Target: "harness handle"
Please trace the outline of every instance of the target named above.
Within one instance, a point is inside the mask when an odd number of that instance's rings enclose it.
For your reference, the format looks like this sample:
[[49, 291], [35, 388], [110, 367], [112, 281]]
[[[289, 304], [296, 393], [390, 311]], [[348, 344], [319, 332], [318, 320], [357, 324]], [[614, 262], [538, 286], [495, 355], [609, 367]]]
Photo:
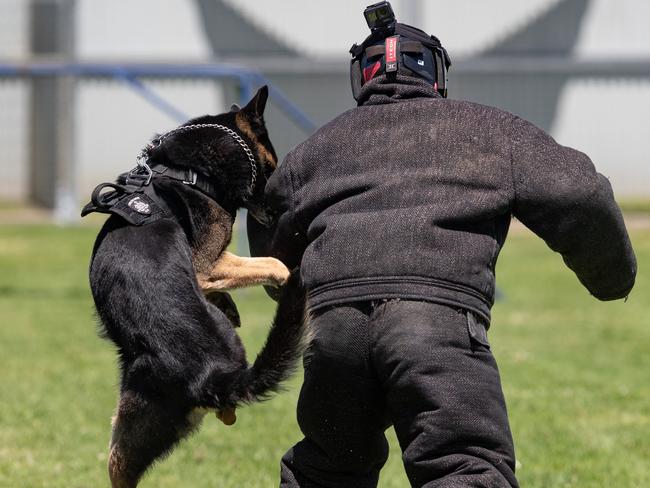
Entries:
[[[112, 183], [102, 183], [94, 189], [91, 195], [91, 202], [98, 209], [108, 209], [111, 205], [111, 201], [120, 196], [126, 193], [133, 193], [124, 186]], [[111, 188], [113, 191], [101, 193], [105, 188]]]

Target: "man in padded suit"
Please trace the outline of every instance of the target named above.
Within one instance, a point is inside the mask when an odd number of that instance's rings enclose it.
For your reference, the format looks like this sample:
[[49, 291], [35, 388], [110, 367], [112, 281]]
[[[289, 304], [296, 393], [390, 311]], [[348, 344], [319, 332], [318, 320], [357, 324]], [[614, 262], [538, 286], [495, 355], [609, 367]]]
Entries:
[[394, 24], [391, 29], [375, 32], [360, 46], [353, 46], [352, 77], [357, 107], [345, 112], [291, 151], [269, 181], [266, 190], [267, 202], [278, 218], [268, 229], [249, 218], [249, 232], [252, 255], [276, 256], [290, 268], [300, 266], [302, 278], [308, 290], [314, 338], [306, 357], [304, 379], [298, 406], [298, 421], [304, 436], [281, 460], [281, 487], [375, 487], [389, 449], [383, 432], [392, 424], [403, 452], [403, 462], [411, 484], [416, 487], [517, 487], [514, 450], [499, 374], [486, 336], [495, 289], [494, 268], [513, 215], [556, 250], [590, 293], [602, 301], [627, 297], [634, 283], [637, 265], [622, 217], [607, 179], [598, 173], [586, 154], [560, 145], [538, 127], [507, 112], [469, 102], [446, 99], [446, 70], [450, 60], [437, 39], [409, 26]]

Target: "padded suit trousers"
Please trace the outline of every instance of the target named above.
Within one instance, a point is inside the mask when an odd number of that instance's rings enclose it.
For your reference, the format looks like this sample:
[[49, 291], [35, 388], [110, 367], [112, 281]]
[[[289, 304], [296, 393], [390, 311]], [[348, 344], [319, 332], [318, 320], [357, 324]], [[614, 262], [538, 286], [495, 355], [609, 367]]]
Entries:
[[312, 319], [314, 339], [305, 359], [305, 377], [298, 404], [298, 422], [305, 437], [284, 455], [281, 464], [281, 488], [369, 488], [377, 486], [380, 471], [388, 456], [388, 444], [383, 432], [392, 425], [400, 443], [405, 470], [413, 487], [460, 487], [505, 488], [516, 487], [514, 449], [496, 363], [490, 351], [485, 328], [475, 314], [443, 305], [419, 301], [383, 300], [339, 305], [317, 311]]

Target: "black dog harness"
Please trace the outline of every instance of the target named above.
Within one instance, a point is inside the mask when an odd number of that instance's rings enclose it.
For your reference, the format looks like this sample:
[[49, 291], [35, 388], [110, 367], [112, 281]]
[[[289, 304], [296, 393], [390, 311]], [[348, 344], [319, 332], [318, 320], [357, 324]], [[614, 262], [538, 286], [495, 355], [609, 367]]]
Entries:
[[[251, 169], [250, 191], [254, 188], [257, 176], [257, 167], [254, 155], [245, 141], [236, 132], [229, 128], [218, 124], [193, 124], [179, 127], [151, 141], [149, 145], [144, 148], [137, 160], [137, 166], [132, 170], [119, 176], [116, 183], [102, 183], [95, 188], [91, 195], [91, 201], [83, 208], [81, 213], [82, 217], [94, 212], [118, 215], [132, 225], [139, 226], [151, 223], [170, 215], [170, 210], [164, 201], [156, 192], [155, 187], [151, 184], [153, 179], [164, 177], [173, 179], [195, 188], [217, 202], [219, 198], [217, 190], [211, 183], [191, 169], [178, 169], [159, 164], [149, 166], [148, 159], [150, 152], [172, 134], [206, 128], [216, 128], [229, 134], [239, 145], [247, 156]], [[105, 188], [111, 191], [104, 192]]]
[[[150, 167], [143, 162], [132, 170], [119, 176], [116, 183], [102, 183], [95, 188], [91, 195], [91, 202], [84, 207], [81, 214], [82, 217], [94, 212], [118, 215], [131, 224], [138, 226], [154, 222], [170, 214], [169, 209], [162, 199], [156, 192], [155, 187], [151, 183], [154, 178], [165, 177], [180, 181], [185, 184], [196, 188], [211, 198], [216, 201], [218, 197], [213, 186], [203, 178], [199, 178], [196, 172], [189, 170], [180, 170], [168, 167], [160, 164]], [[104, 192], [105, 188], [111, 190]]]

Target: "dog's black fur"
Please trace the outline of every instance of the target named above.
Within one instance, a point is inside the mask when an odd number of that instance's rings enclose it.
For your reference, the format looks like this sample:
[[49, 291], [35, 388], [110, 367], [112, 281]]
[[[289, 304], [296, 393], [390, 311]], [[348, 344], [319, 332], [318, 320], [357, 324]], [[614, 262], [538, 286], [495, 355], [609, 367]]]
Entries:
[[197, 190], [173, 179], [157, 178], [152, 182], [174, 215], [140, 227], [129, 225], [118, 216], [110, 216], [96, 240], [90, 268], [90, 283], [98, 314], [106, 336], [117, 346], [121, 373], [120, 398], [114, 423], [109, 460], [109, 473], [114, 487], [134, 487], [147, 468], [193, 430], [202, 416], [197, 409], [221, 410], [265, 398], [289, 375], [302, 352], [305, 327], [305, 294], [295, 272], [285, 286], [265, 345], [252, 366], [247, 363], [243, 346], [233, 327], [233, 307], [222, 310], [203, 295], [196, 277], [197, 273], [207, 273], [230, 242], [234, 210], [243, 206], [260, 213], [265, 181], [277, 163], [262, 117], [268, 93], [264, 87], [245, 108], [216, 116], [207, 116], [192, 120], [186, 124], [218, 123], [234, 130], [254, 149], [258, 176], [256, 186], [250, 190], [251, 173], [250, 164], [240, 146], [225, 132], [208, 128], [173, 134], [149, 152], [150, 164], [161, 163], [171, 167], [190, 168], [211, 181], [221, 197], [218, 203]]

